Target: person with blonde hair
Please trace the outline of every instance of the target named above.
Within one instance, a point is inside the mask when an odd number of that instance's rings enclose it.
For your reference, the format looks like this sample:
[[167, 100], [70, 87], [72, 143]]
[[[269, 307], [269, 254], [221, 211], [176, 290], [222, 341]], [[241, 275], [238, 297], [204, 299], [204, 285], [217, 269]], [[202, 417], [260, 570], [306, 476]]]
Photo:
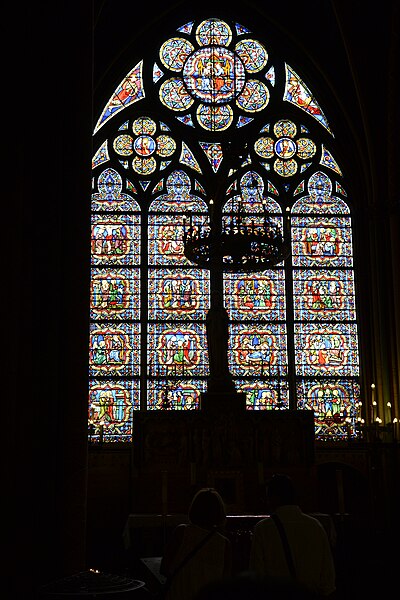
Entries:
[[166, 600], [192, 600], [205, 585], [232, 575], [232, 549], [230, 540], [222, 533], [226, 522], [226, 511], [222, 496], [213, 488], [202, 488], [193, 496], [188, 512], [188, 524], [181, 524], [176, 527], [167, 543], [159, 571], [168, 579], [168, 589], [165, 596]]

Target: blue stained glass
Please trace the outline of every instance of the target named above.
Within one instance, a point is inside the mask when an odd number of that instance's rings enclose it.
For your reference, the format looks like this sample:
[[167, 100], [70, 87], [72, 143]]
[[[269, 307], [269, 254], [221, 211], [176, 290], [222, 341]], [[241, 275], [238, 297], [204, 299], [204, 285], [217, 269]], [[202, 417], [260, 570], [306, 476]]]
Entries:
[[147, 363], [149, 367], [149, 375], [158, 377], [179, 376], [191, 377], [208, 374], [208, 353], [206, 339], [205, 323], [184, 322], [176, 323], [169, 323], [157, 322], [148, 324], [148, 350]]
[[123, 183], [122, 178], [116, 170], [110, 168], [103, 171], [97, 179], [98, 193], [92, 193], [92, 211], [129, 211], [140, 212], [140, 208], [138, 202], [130, 195], [122, 192], [122, 187]]
[[354, 379], [333, 379], [319, 378], [298, 381], [296, 391], [298, 400], [297, 407], [302, 410], [306, 409], [314, 411], [315, 433], [316, 439], [323, 440], [334, 440], [354, 438], [358, 435], [357, 425], [361, 417], [359, 404], [360, 392], [360, 384]]
[[292, 244], [293, 266], [303, 266], [350, 267], [353, 265], [351, 223], [350, 218], [346, 217], [292, 217], [291, 221], [292, 227]]
[[111, 214], [107, 215], [92, 214], [92, 264], [97, 265], [104, 265], [108, 264], [119, 265], [124, 265], [129, 264], [138, 265], [140, 256], [140, 217], [137, 215], [125, 215], [127, 214], [115, 215]]
[[294, 308], [294, 319], [299, 320], [308, 320], [312, 321], [321, 320], [329, 321], [348, 320], [355, 320], [354, 274], [352, 270], [294, 270], [293, 274]]
[[[203, 233], [210, 231], [207, 199], [213, 198], [214, 182], [224, 165], [224, 148], [215, 132], [237, 124], [243, 136], [251, 120], [266, 137], [251, 141], [241, 163], [241, 173], [247, 163], [250, 170], [239, 176], [230, 170], [229, 189], [222, 211], [223, 229], [237, 227], [232, 214], [240, 209], [242, 230], [261, 226], [266, 212], [276, 223], [283, 224], [282, 205], [291, 214], [291, 257], [276, 267], [262, 272], [223, 273], [224, 302], [230, 319], [228, 360], [237, 391], [245, 392], [247, 410], [288, 410], [290, 393], [297, 408], [314, 411], [316, 439], [347, 439], [355, 436], [360, 393], [351, 218], [348, 204], [333, 194], [346, 195], [342, 186], [329, 178], [342, 173], [332, 154], [313, 135], [318, 123], [309, 129], [277, 109], [276, 82], [286, 81], [281, 107], [303, 110], [332, 133], [318, 102], [300, 77], [286, 63], [271, 65], [266, 48], [244, 26], [211, 18], [200, 23], [188, 22], [161, 45], [151, 74], [159, 89], [158, 102], [177, 112], [172, 122], [158, 124], [144, 113], [135, 119], [136, 101], [145, 101], [141, 61], [131, 70], [107, 102], [94, 133], [120, 111], [127, 109], [108, 138], [95, 141], [92, 211], [92, 244], [89, 417], [91, 442], [132, 442], [132, 416], [140, 404], [150, 410], [199, 410], [201, 393], [206, 391], [209, 371], [205, 321], [210, 304], [210, 273], [191, 263], [184, 255], [184, 233], [190, 227]], [[318, 170], [301, 183], [285, 184], [279, 177], [310, 170], [319, 161]], [[287, 309], [293, 307], [294, 353], [287, 339]], [[271, 124], [266, 126], [262, 111], [271, 99], [275, 115], [270, 114]], [[147, 279], [141, 290], [140, 273], [147, 268]], [[265, 181], [256, 169], [266, 171], [272, 181]], [[157, 128], [172, 135], [155, 135]], [[289, 298], [287, 281], [294, 282]], [[157, 166], [165, 178], [155, 177]], [[295, 371], [294, 386], [288, 375]], [[323, 148], [320, 160], [315, 149]], [[141, 373], [142, 364], [147, 364], [146, 373]], [[207, 129], [215, 134], [208, 140]], [[210, 163], [199, 150], [199, 143]]]
[[179, 377], [171, 379], [162, 379], [150, 380], [148, 383], [148, 401], [147, 406], [148, 410], [196, 410], [200, 408], [200, 394], [206, 391], [206, 381], [194, 379], [181, 379]]
[[296, 374], [303, 376], [321, 375], [354, 376], [359, 376], [358, 349], [358, 344], [356, 324], [338, 323], [331, 324], [301, 323], [295, 323], [294, 327], [295, 337], [296, 369]]
[[283, 376], [287, 375], [287, 367], [286, 324], [275, 324], [271, 323], [267, 325], [255, 323], [243, 324], [234, 324], [230, 324], [230, 335], [229, 364], [231, 372], [234, 376]]
[[224, 280], [225, 305], [231, 320], [253, 319], [263, 321], [285, 320], [285, 275], [283, 269], [265, 271], [258, 273], [224, 273]]
[[133, 411], [139, 409], [139, 381], [134, 379], [130, 380], [110, 380], [104, 381], [93, 379], [89, 381], [89, 443], [96, 444], [103, 442], [132, 442], [132, 419]]
[[292, 208], [292, 214], [301, 213], [334, 214], [349, 214], [349, 207], [344, 201], [331, 195], [332, 191], [332, 182], [326, 174], [321, 172], [317, 172], [311, 176], [308, 182], [308, 195], [301, 198], [295, 202]]
[[90, 327], [90, 351], [89, 372], [91, 376], [104, 376], [139, 375], [139, 371], [140, 323], [92, 323]]
[[92, 320], [107, 319], [139, 319], [140, 313], [140, 290], [139, 269], [100, 269], [96, 268], [92, 269], [91, 280], [91, 305], [90, 316]]
[[178, 170], [168, 176], [166, 183], [167, 194], [159, 195], [150, 205], [150, 211], [155, 212], [207, 212], [207, 206], [206, 202], [197, 196], [191, 193], [191, 180], [184, 171]]
[[[184, 255], [184, 244], [183, 240], [185, 228], [189, 227], [189, 220], [183, 215], [172, 215], [158, 214], [149, 216], [149, 265], [182, 265], [191, 266], [190, 262]], [[195, 216], [192, 222], [194, 227], [201, 229], [207, 227], [207, 217]]]
[[280, 380], [272, 379], [264, 379], [258, 378], [245, 380], [236, 378], [235, 383], [237, 390], [246, 394], [246, 408], [249, 410], [285, 410], [289, 408], [289, 393], [288, 382], [284, 379]]
[[209, 270], [191, 269], [183, 271], [168, 269], [150, 269], [149, 274], [149, 310], [148, 314], [149, 319], [174, 320], [178, 318], [186, 320], [196, 320], [205, 318], [205, 312], [209, 307]]

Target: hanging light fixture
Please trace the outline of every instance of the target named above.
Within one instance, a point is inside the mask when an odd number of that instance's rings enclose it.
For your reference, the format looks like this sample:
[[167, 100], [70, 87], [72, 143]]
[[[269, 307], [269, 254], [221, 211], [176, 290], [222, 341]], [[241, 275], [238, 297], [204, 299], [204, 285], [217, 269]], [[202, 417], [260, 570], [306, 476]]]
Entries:
[[[216, 223], [213, 218], [213, 210], [207, 224], [202, 226], [195, 226], [191, 218], [189, 226], [184, 228], [184, 253], [187, 259], [201, 267], [211, 269], [216, 259], [223, 271], [260, 271], [276, 265], [283, 261], [289, 255], [288, 231], [269, 215], [267, 211], [267, 202], [261, 198], [257, 181], [254, 176], [249, 183], [249, 188], [256, 189], [258, 197], [262, 202], [264, 212], [261, 218], [257, 214], [257, 220], [243, 213], [242, 208], [243, 200], [242, 196], [233, 209], [220, 223]], [[209, 206], [213, 207], [212, 199]]]

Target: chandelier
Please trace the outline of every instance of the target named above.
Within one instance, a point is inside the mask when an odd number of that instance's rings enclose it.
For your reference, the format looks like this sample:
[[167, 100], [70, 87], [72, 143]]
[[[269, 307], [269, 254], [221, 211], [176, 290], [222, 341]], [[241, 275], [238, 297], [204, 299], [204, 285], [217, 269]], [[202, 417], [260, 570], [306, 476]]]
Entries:
[[[189, 226], [184, 225], [184, 253], [186, 258], [200, 267], [211, 269], [213, 265], [218, 264], [225, 271], [260, 271], [276, 265], [283, 261], [289, 255], [288, 232], [284, 232], [277, 219], [273, 219], [266, 210], [266, 202], [263, 201], [264, 215], [252, 215], [241, 212], [241, 203], [238, 203], [238, 209], [222, 216], [219, 222], [214, 219], [212, 214], [208, 224], [195, 227], [191, 216]], [[257, 180], [250, 182], [250, 187], [257, 186]], [[214, 206], [211, 200], [209, 205]]]

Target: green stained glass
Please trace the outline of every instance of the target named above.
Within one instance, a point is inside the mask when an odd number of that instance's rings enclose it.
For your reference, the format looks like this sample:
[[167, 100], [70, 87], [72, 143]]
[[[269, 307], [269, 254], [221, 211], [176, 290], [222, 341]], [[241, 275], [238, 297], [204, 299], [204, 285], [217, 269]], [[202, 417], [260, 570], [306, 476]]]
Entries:
[[285, 410], [289, 408], [289, 393], [288, 382], [284, 379], [279, 380], [266, 378], [263, 374], [260, 378], [249, 380], [236, 379], [237, 390], [246, 394], [246, 406], [247, 410]]
[[354, 276], [352, 270], [330, 270], [297, 270], [293, 271], [294, 291], [294, 316], [296, 320], [307, 320], [314, 321], [318, 320], [327, 321], [355, 320]]
[[147, 410], [198, 410], [200, 407], [200, 394], [206, 391], [205, 380], [187, 379], [172, 376], [168, 379], [159, 379], [150, 381], [148, 387], [148, 397]]
[[91, 310], [90, 315], [93, 320], [110, 319], [116, 319], [121, 320], [134, 318], [139, 320], [140, 314], [140, 277], [138, 269], [108, 269], [92, 268], [91, 281]]
[[324, 323], [295, 323], [294, 335], [296, 358], [296, 374], [307, 376], [318, 375], [359, 376], [357, 328], [355, 324], [339, 323], [328, 324]]
[[89, 370], [91, 376], [114, 376], [129, 375], [131, 376], [139, 374], [139, 339], [140, 327], [139, 323], [117, 323], [92, 323], [90, 329], [90, 366]]
[[358, 436], [357, 426], [360, 415], [360, 409], [358, 401], [360, 397], [360, 385], [356, 379], [330, 379], [322, 378], [298, 381], [297, 387], [298, 409], [314, 410], [315, 431], [316, 439], [330, 441], [347, 440]]
[[89, 385], [89, 442], [93, 444], [107, 443], [132, 442], [132, 421], [133, 411], [139, 409], [139, 381], [134, 379], [128, 381], [111, 379], [106, 381], [91, 379]]
[[195, 320], [204, 318], [205, 312], [209, 307], [209, 271], [197, 269], [191, 269], [182, 271], [167, 269], [152, 269], [149, 273], [149, 319], [170, 320], [178, 318], [186, 320]]
[[[351, 196], [347, 205], [342, 170], [334, 157], [339, 151], [322, 108], [301, 77], [284, 60], [284, 46], [277, 49], [242, 25], [212, 17], [175, 27], [155, 48], [143, 48], [146, 57], [131, 68], [108, 99], [95, 125], [92, 187], [89, 376], [89, 438], [92, 444], [132, 442], [132, 419], [135, 409], [180, 411], [198, 410], [210, 376], [206, 328], [212, 286], [220, 286], [229, 319], [228, 365], [237, 391], [245, 392], [247, 410], [313, 410], [316, 440], [340, 440], [355, 437], [361, 396], [351, 206]], [[228, 255], [222, 258], [223, 273], [216, 278], [186, 258], [184, 239], [190, 227], [202, 236], [210, 232], [210, 219], [217, 215], [225, 233], [232, 230], [246, 233], [261, 229], [267, 217], [280, 227], [290, 219], [290, 255], [276, 267], [254, 272], [231, 272]], [[230, 168], [226, 159], [240, 132], [241, 152], [240, 169]], [[329, 145], [325, 145], [326, 131], [332, 135]]]

